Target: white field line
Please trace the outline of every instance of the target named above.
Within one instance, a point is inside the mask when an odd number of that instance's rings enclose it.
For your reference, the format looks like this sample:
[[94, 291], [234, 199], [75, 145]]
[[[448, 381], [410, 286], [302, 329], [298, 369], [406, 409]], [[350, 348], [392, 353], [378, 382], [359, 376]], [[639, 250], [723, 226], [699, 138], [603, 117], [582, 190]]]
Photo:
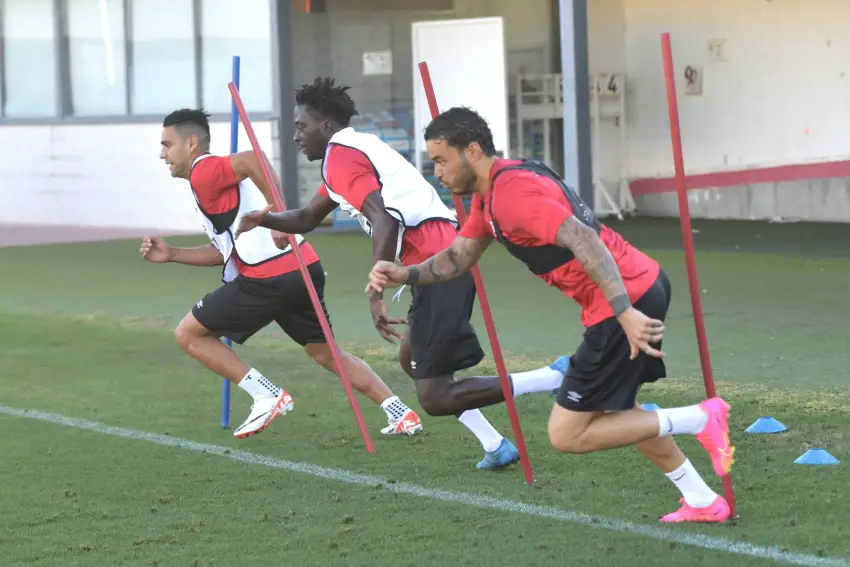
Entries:
[[22, 409], [0, 405], [0, 415], [30, 419], [103, 434], [199, 452], [249, 464], [285, 470], [343, 483], [373, 487], [380, 484], [384, 490], [435, 500], [579, 524], [594, 528], [639, 535], [647, 538], [736, 555], [748, 556], [773, 561], [781, 564], [820, 567], [850, 567], [850, 560], [785, 551], [777, 547], [761, 546], [723, 538], [671, 530], [663, 527], [637, 524], [622, 520], [599, 517], [579, 512], [530, 504], [455, 491], [430, 488], [402, 482], [390, 482], [384, 478], [283, 459], [175, 437], [107, 425], [87, 420], [34, 410]]

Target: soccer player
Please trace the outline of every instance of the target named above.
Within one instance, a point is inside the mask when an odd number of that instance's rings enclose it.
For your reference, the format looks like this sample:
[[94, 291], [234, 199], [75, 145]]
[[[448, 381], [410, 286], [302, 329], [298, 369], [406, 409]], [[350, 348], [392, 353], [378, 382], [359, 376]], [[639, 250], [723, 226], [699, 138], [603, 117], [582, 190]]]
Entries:
[[[195, 266], [223, 266], [223, 284], [200, 300], [180, 323], [175, 332], [176, 341], [187, 353], [216, 374], [223, 376], [251, 395], [254, 401], [248, 419], [233, 432], [236, 438], [245, 438], [260, 432], [293, 408], [292, 396], [243, 360], [219, 340], [222, 335], [241, 345], [258, 331], [274, 322], [318, 364], [336, 374], [337, 369], [294, 255], [285, 237], [268, 230], [259, 230], [236, 241], [233, 236], [241, 215], [273, 201], [274, 187], [268, 187], [255, 152], [247, 151], [228, 156], [218, 156], [210, 154], [210, 131], [207, 114], [201, 110], [182, 109], [169, 114], [163, 121], [160, 158], [169, 166], [172, 177], [188, 179], [202, 225], [212, 243], [194, 248], [172, 248], [162, 238], [147, 237], [142, 240], [140, 252], [147, 261], [157, 263], [174, 262]], [[364, 361], [342, 351], [342, 361], [354, 387], [382, 408], [390, 423], [408, 422], [407, 428], [394, 428], [394, 432], [412, 434], [422, 429], [419, 417], [400, 400]], [[323, 292], [325, 281], [323, 268], [315, 251], [299, 234], [295, 236], [324, 309]]]
[[[269, 207], [245, 216], [237, 234], [237, 240], [251, 235], [247, 232], [258, 226], [290, 233], [306, 233], [317, 227], [323, 218], [339, 207], [356, 218], [373, 240], [373, 260], [399, 261], [404, 265], [416, 264], [448, 247], [457, 236], [457, 219], [440, 199], [435, 190], [406, 159], [374, 135], [357, 132], [349, 125], [357, 110], [345, 87], [339, 86], [331, 78], [319, 78], [297, 91], [294, 115], [296, 145], [310, 161], [322, 160], [323, 185], [306, 208], [271, 214]], [[473, 377], [455, 381], [455, 372], [476, 366], [483, 358], [484, 353], [470, 321], [476, 294], [473, 278], [467, 274], [457, 279], [431, 288], [414, 288], [407, 321], [389, 317], [382, 293], [378, 291], [369, 296], [374, 325], [384, 339], [393, 343], [400, 339], [399, 359], [402, 369], [414, 379], [418, 398], [423, 409], [432, 416], [456, 416], [481, 442], [486, 457], [477, 464], [478, 469], [498, 469], [519, 460], [517, 448], [494, 429], [478, 408], [504, 402], [504, 397], [498, 377]], [[514, 396], [539, 391], [550, 391], [561, 383], [569, 361], [568, 357], [561, 357], [549, 367], [511, 375]], [[392, 326], [406, 322], [409, 328], [403, 335]]]
[[728, 436], [728, 404], [716, 397], [696, 405], [648, 412], [636, 406], [636, 395], [641, 385], [667, 376], [661, 346], [671, 294], [670, 282], [659, 264], [596, 219], [592, 211], [556, 173], [540, 162], [497, 159], [491, 131], [482, 117], [468, 108], [453, 108], [437, 116], [425, 130], [428, 152], [435, 165], [437, 178], [455, 194], [473, 194], [470, 219], [451, 246], [420, 264], [401, 267], [389, 262], [377, 262], [370, 274], [367, 294], [404, 284], [424, 289], [433, 284], [443, 285], [466, 274], [495, 238], [542, 280], [575, 300], [582, 309], [581, 320], [586, 328], [583, 341], [572, 356], [549, 421], [549, 434], [552, 445], [560, 451], [578, 454], [634, 445], [669, 477], [682, 493], [682, 508], [661, 518], [663, 522], [723, 522], [730, 516], [729, 504], [706, 484], [670, 436], [681, 434], [694, 434], [710, 455], [717, 476], [729, 473], [734, 451]]

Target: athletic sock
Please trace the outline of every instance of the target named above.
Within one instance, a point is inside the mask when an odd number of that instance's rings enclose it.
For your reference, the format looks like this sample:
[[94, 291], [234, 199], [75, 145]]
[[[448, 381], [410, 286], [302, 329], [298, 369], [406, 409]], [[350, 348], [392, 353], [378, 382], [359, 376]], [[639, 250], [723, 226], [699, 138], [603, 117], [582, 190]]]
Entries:
[[404, 404], [399, 398], [398, 396], [392, 396], [384, 400], [380, 405], [381, 409], [385, 412], [389, 421], [394, 422], [399, 420], [409, 411], [409, 407]]
[[464, 411], [457, 419], [464, 425], [478, 438], [486, 452], [491, 452], [497, 450], [504, 438], [490, 423], [482, 413], [477, 409]]
[[707, 422], [708, 416], [698, 405], [691, 405], [686, 407], [656, 410], [659, 422], [659, 437], [663, 437], [672, 435], [687, 434], [695, 435], [701, 432], [704, 428]]
[[252, 396], [255, 400], [269, 397], [276, 398], [281, 395], [281, 389], [256, 370], [252, 368], [239, 383], [238, 386]]
[[539, 392], [550, 392], [554, 389], [559, 388], [563, 380], [563, 374], [552, 368], [548, 366], [535, 370], [511, 374], [513, 389], [515, 398], [525, 394]]
[[684, 463], [678, 468], [671, 472], [665, 474], [676, 486], [680, 491], [686, 503], [693, 508], [704, 508], [709, 506], [718, 496], [705, 482], [687, 458]]

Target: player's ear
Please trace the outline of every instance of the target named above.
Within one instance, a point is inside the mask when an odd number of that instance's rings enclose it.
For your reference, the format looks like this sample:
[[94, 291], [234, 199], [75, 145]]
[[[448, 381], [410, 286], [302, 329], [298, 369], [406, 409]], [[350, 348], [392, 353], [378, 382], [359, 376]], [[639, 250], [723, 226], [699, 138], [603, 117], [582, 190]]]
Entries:
[[466, 147], [465, 153], [468, 160], [473, 162], [477, 161], [482, 158], [483, 153], [480, 144], [477, 142], [473, 142]]

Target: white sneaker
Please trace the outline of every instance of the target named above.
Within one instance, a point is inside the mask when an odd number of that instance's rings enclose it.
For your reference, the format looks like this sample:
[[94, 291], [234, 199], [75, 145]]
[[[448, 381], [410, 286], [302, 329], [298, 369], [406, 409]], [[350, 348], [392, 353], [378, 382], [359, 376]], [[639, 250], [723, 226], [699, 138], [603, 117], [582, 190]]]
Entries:
[[423, 430], [423, 426], [419, 417], [413, 410], [408, 410], [402, 418], [397, 420], [388, 420], [388, 426], [382, 429], [381, 433], [385, 435], [413, 435]]
[[252, 436], [264, 430], [274, 421], [279, 417], [293, 410], [293, 398], [284, 390], [282, 390], [280, 396], [276, 398], [263, 398], [255, 400], [251, 408], [251, 412], [246, 421], [234, 431], [234, 437], [242, 439]]

